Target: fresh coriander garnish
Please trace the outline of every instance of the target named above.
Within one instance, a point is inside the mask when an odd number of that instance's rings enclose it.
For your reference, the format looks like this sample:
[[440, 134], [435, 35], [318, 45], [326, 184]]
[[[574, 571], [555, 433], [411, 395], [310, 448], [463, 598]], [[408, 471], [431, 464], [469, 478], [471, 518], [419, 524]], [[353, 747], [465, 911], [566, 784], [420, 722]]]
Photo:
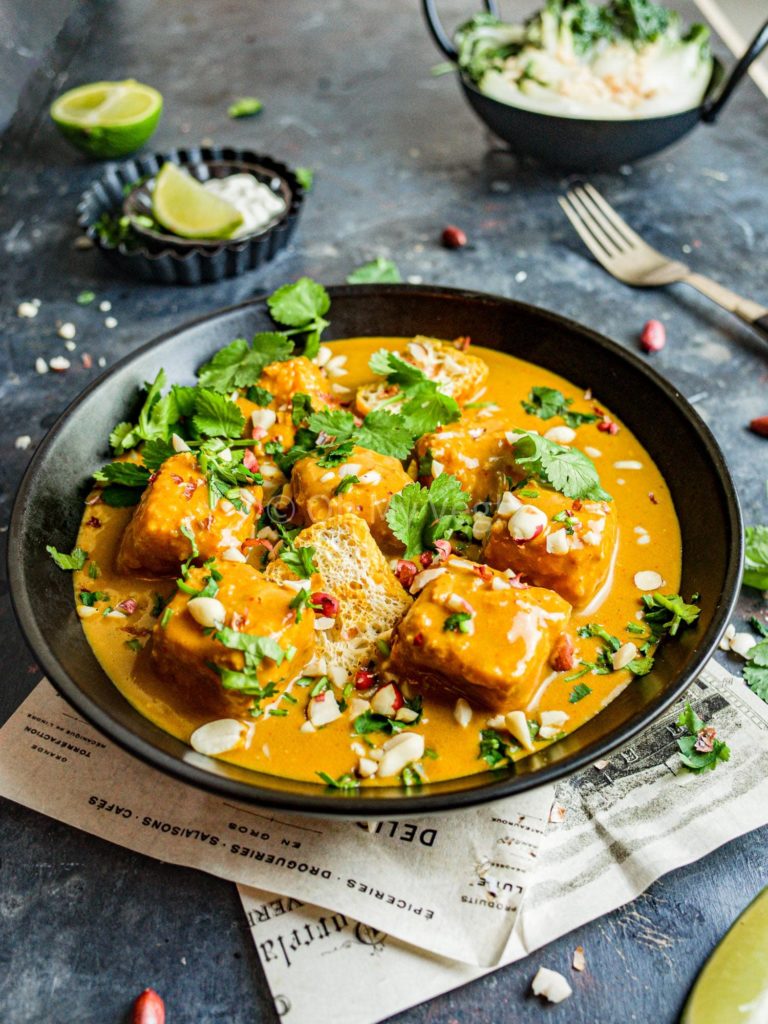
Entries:
[[405, 723], [375, 713], [369, 710], [367, 710], [353, 720], [353, 732], [357, 735], [365, 735], [370, 733], [379, 732], [394, 734], [401, 731], [406, 728]]
[[79, 547], [75, 547], [70, 554], [59, 552], [53, 545], [47, 545], [46, 550], [51, 556], [55, 563], [60, 569], [68, 571], [81, 570], [84, 566], [88, 557], [88, 553]]
[[345, 494], [356, 484], [360, 482], [358, 477], [353, 474], [343, 477], [334, 490], [334, 496], [337, 496]]
[[375, 283], [398, 283], [402, 281], [402, 277], [396, 264], [393, 260], [382, 257], [378, 257], [358, 267], [346, 277], [347, 283], [352, 284]]
[[399, 414], [403, 427], [416, 438], [435, 431], [437, 426], [447, 424], [460, 418], [461, 412], [455, 400], [441, 391], [438, 384], [432, 380], [420, 369], [389, 350], [381, 349], [372, 356], [369, 362], [370, 369], [375, 373], [386, 377], [387, 383], [397, 389], [392, 398], [386, 399], [378, 406], [378, 412], [388, 404], [400, 404]]
[[307, 394], [303, 393], [295, 393], [292, 397], [292, 422], [294, 426], [298, 426], [311, 417], [313, 410], [311, 397]]
[[280, 548], [279, 556], [294, 573], [301, 578], [308, 579], [318, 570], [313, 559], [315, 552], [315, 548], [311, 546], [297, 546], [294, 542], [290, 532], [278, 524], [277, 528], [283, 542]]
[[695, 712], [690, 703], [686, 703], [685, 707], [678, 718], [676, 723], [679, 728], [686, 730], [687, 734], [677, 740], [682, 766], [695, 773], [716, 769], [719, 761], [729, 761], [731, 752], [725, 742], [716, 738], [716, 730], [702, 721]]
[[521, 405], [526, 412], [545, 420], [558, 416], [562, 418], [566, 425], [574, 429], [585, 423], [596, 422], [600, 417], [591, 413], [582, 413], [570, 411], [569, 407], [574, 399], [566, 398], [559, 390], [547, 387], [540, 386], [532, 388], [529, 394], [528, 401], [522, 401]]
[[135, 652], [139, 652], [144, 648], [140, 641], [136, 638], [132, 638], [132, 639], [125, 641], [125, 646]]
[[533, 432], [520, 431], [513, 447], [513, 456], [517, 464], [527, 472], [536, 476], [556, 490], [571, 498], [610, 501], [612, 497], [601, 488], [596, 468], [590, 459], [582, 452], [575, 448], [557, 444]]
[[552, 517], [552, 521], [562, 524], [566, 530], [566, 534], [570, 536], [574, 534], [574, 528], [576, 521], [567, 511], [563, 510]]
[[246, 391], [246, 399], [251, 402], [261, 407], [266, 407], [274, 400], [274, 396], [265, 388], [255, 385], [250, 385]]
[[235, 119], [251, 117], [261, 112], [263, 108], [263, 103], [258, 99], [254, 97], [243, 97], [232, 103], [228, 108], [227, 112], [229, 117]]
[[450, 615], [446, 618], [443, 624], [443, 631], [466, 633], [470, 633], [471, 629], [470, 623], [472, 619], [472, 614], [465, 612], [458, 612]]
[[401, 782], [404, 787], [414, 787], [421, 786], [423, 781], [417, 770], [411, 766], [406, 766], [402, 771], [400, 776]]
[[[763, 700], [768, 702], [768, 639], [763, 639], [748, 652], [746, 665], [743, 672], [744, 679], [748, 686]], [[757, 624], [764, 630], [762, 623]], [[764, 638], [768, 632], [762, 632]]]
[[296, 593], [295, 597], [289, 602], [289, 607], [296, 612], [295, 622], [297, 623], [301, 622], [303, 609], [308, 607], [312, 608], [311, 596], [307, 588], [301, 588]]
[[592, 691], [590, 687], [585, 684], [577, 684], [572, 690], [568, 698], [569, 703], [577, 703], [589, 695]]
[[106, 465], [94, 473], [94, 478], [97, 482], [105, 485], [101, 493], [102, 500], [111, 507], [127, 507], [137, 504], [149, 481], [150, 471], [143, 465], [131, 462], [114, 462]]
[[470, 496], [463, 491], [457, 478], [444, 472], [433, 481], [428, 489], [416, 483], [408, 485], [391, 499], [386, 514], [386, 519], [395, 536], [406, 545], [405, 558], [409, 559], [433, 547], [436, 540], [450, 538], [455, 532], [471, 537], [472, 517], [468, 510]]
[[644, 620], [651, 630], [656, 640], [660, 639], [665, 633], [671, 636], [675, 636], [681, 626], [694, 624], [700, 614], [700, 609], [696, 604], [686, 603], [680, 595], [666, 595], [659, 593], [643, 594], [642, 599], [644, 607]]
[[496, 730], [488, 728], [480, 731], [479, 758], [485, 760], [489, 767], [494, 769], [504, 766], [510, 762], [512, 755], [521, 749], [515, 742]]
[[752, 587], [762, 591], [768, 590], [768, 526], [762, 525], [745, 527], [745, 552], [743, 582], [746, 586]]
[[76, 298], [76, 302], [80, 305], [90, 305], [96, 298], [96, 293], [90, 290], [86, 290], [81, 292], [80, 292]]
[[96, 603], [109, 600], [109, 594], [106, 592], [82, 590], [79, 594], [79, 600], [81, 604], [87, 607], [93, 607]]
[[170, 606], [166, 607], [162, 614], [160, 621], [161, 628], [166, 629], [173, 615], [173, 610]]
[[327, 773], [323, 771], [317, 771], [316, 773], [329, 787], [337, 789], [354, 789], [359, 787], [360, 783], [352, 774], [342, 774], [338, 779], [334, 779]]
[[95, 579], [99, 578], [101, 574], [100, 569], [98, 565], [95, 561], [90, 561], [88, 568], [88, 574], [91, 579]]
[[304, 166], [295, 168], [294, 173], [297, 181], [305, 192], [309, 192], [312, 188], [314, 180], [314, 172], [312, 168]]

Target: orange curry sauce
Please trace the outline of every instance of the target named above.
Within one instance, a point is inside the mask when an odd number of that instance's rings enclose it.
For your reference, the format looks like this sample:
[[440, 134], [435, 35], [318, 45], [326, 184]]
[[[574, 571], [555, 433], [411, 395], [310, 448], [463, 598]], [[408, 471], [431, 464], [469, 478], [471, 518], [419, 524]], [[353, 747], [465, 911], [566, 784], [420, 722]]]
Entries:
[[[194, 687], [171, 685], [160, 673], [151, 655], [152, 642], [147, 633], [158, 621], [150, 615], [157, 596], [169, 597], [175, 589], [173, 577], [145, 578], [116, 570], [116, 552], [135, 509], [113, 508], [101, 503], [86, 507], [77, 543], [101, 569], [97, 580], [89, 576], [88, 567], [74, 573], [75, 598], [81, 589], [106, 591], [111, 607], [130, 597], [136, 601], [136, 610], [126, 618], [92, 615], [82, 621], [87, 639], [105, 672], [133, 706], [156, 725], [184, 741], [212, 716], [204, 701], [196, 700]], [[639, 616], [641, 593], [633, 582], [636, 572], [654, 570], [664, 579], [663, 593], [676, 593], [680, 583], [681, 549], [679, 526], [667, 486], [645, 450], [619, 419], [620, 430], [615, 434], [598, 431], [595, 422], [579, 426], [574, 444], [593, 458], [603, 488], [613, 496], [618, 528], [618, 547], [611, 573], [597, 601], [572, 614], [569, 632], [587, 622], [598, 622], [623, 642], [634, 638], [625, 628]], [[291, 690], [298, 703], [283, 705], [288, 714], [278, 717], [264, 716], [250, 723], [245, 745], [220, 756], [225, 760], [266, 773], [301, 780], [319, 781], [316, 773], [321, 770], [334, 778], [355, 771], [363, 738], [354, 734], [348, 713], [313, 733], [301, 731], [310, 687]], [[422, 721], [406, 728], [424, 734], [426, 747], [438, 756], [422, 761], [424, 777], [433, 782], [488, 770], [479, 754], [479, 734], [496, 712], [473, 703], [472, 721], [463, 727], [454, 716], [456, 693], [443, 696], [430, 689], [426, 692]], [[517, 428], [544, 432], [563, 423], [559, 417], [545, 421], [525, 413], [520, 405], [534, 385], [555, 388], [574, 400], [573, 409], [588, 412], [594, 403], [567, 380], [533, 364], [494, 351], [472, 347], [472, 352], [485, 360], [491, 370], [483, 400], [497, 404]], [[593, 716], [633, 680], [626, 669], [603, 675], [587, 674], [578, 681], [589, 685], [591, 693], [574, 704], [567, 700], [575, 684], [545, 665], [525, 713], [533, 720], [544, 710], [566, 711], [568, 718], [562, 730], [570, 733]], [[347, 374], [340, 381], [353, 389], [372, 379], [367, 360], [379, 348], [404, 349], [405, 339], [358, 338], [330, 343], [334, 353], [348, 355]], [[482, 651], [490, 665], [503, 661], [504, 633], [487, 637]], [[592, 638], [577, 640], [579, 657], [592, 661], [599, 644]], [[367, 738], [379, 746], [390, 737], [377, 733]]]

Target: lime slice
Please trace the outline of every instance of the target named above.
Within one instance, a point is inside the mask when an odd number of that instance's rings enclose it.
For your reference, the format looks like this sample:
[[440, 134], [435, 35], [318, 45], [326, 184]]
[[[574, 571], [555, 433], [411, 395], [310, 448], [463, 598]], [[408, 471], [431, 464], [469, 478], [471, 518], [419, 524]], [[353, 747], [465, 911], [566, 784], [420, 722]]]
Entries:
[[243, 222], [243, 216], [234, 205], [207, 189], [187, 172], [169, 162], [163, 165], [157, 177], [153, 193], [152, 206], [154, 217], [165, 228], [182, 237], [194, 239], [220, 239], [229, 237]]
[[765, 953], [768, 946], [768, 887], [744, 911], [717, 947], [700, 974], [692, 990], [681, 1019], [681, 1024], [764, 1024], [768, 1019], [768, 958]]
[[161, 94], [151, 87], [130, 79], [118, 82], [96, 82], [70, 90], [56, 99], [50, 109], [50, 116], [64, 137], [79, 149], [97, 158], [117, 158], [133, 152], [141, 147], [154, 133], [161, 115], [163, 102]]

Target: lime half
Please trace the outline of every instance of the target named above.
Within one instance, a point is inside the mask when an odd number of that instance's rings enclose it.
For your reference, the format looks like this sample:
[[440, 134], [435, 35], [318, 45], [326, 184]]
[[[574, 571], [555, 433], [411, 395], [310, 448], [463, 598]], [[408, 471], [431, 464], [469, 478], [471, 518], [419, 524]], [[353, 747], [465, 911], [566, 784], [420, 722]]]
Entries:
[[168, 162], [163, 165], [156, 179], [152, 202], [152, 208], [155, 219], [165, 228], [184, 238], [197, 239], [221, 239], [229, 237], [243, 222], [242, 214], [234, 205], [205, 188], [187, 172], [179, 168], [176, 164]]
[[681, 1024], [764, 1024], [768, 1019], [768, 899], [767, 887], [744, 911], [717, 947], [700, 974], [692, 990], [681, 1019]]
[[79, 149], [97, 158], [117, 158], [131, 153], [138, 149], [151, 137], [157, 126], [162, 110], [163, 101], [160, 92], [146, 85], [129, 79], [121, 82], [98, 82], [84, 85], [68, 91], [56, 99], [50, 109], [50, 116], [64, 137]]

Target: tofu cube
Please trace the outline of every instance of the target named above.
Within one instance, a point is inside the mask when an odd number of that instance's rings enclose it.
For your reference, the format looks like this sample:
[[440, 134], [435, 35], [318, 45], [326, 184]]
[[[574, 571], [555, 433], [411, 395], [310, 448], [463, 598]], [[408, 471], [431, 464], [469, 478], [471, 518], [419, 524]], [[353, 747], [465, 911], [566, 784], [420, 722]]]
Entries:
[[[525, 708], [543, 678], [554, 643], [569, 621], [572, 607], [553, 591], [535, 587], [516, 588], [502, 575], [482, 566], [475, 569], [466, 561], [449, 559], [445, 573], [432, 580], [421, 592], [398, 627], [392, 649], [391, 666], [393, 670], [450, 695], [463, 697], [472, 705], [481, 705], [499, 712]], [[450, 610], [461, 606], [464, 610], [458, 613]]]

